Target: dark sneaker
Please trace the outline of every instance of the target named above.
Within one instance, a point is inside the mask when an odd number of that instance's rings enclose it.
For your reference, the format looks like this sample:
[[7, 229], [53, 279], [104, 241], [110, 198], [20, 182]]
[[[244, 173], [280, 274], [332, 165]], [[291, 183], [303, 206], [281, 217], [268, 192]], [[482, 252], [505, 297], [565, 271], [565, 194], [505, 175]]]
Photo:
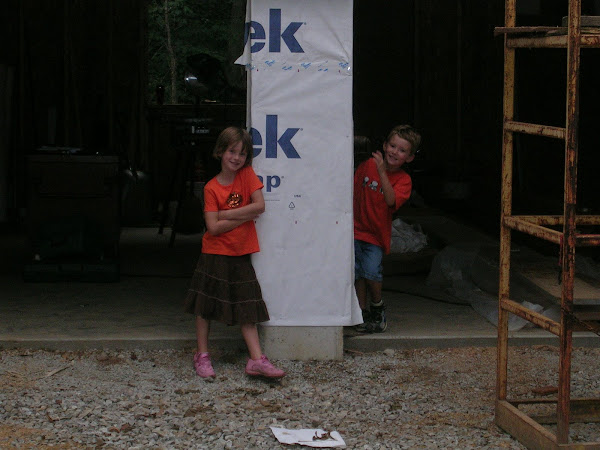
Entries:
[[363, 323], [357, 325], [353, 328], [358, 332], [364, 333], [367, 332], [372, 332], [367, 329], [371, 320], [371, 314], [369, 310], [362, 310], [362, 313]]
[[371, 305], [371, 319], [367, 325], [367, 331], [376, 333], [380, 333], [386, 331], [387, 325], [385, 310], [385, 305], [382, 304], [381, 306], [375, 306]]

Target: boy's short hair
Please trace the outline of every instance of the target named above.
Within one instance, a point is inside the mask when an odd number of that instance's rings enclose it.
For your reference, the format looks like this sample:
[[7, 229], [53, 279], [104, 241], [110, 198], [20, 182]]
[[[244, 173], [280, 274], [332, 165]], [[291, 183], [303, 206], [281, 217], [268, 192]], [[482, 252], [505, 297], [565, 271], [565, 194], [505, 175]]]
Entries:
[[412, 126], [408, 125], [398, 125], [393, 128], [389, 133], [387, 137], [386, 142], [390, 141], [394, 135], [396, 135], [403, 139], [407, 140], [411, 145], [411, 154], [413, 155], [417, 153], [419, 149], [421, 142], [421, 136]]
[[242, 149], [246, 151], [246, 160], [244, 166], [251, 166], [253, 158], [253, 149], [252, 138], [248, 131], [239, 127], [231, 126], [224, 129], [219, 135], [216, 141], [213, 153], [213, 158], [220, 160], [224, 152], [232, 145], [242, 141]]

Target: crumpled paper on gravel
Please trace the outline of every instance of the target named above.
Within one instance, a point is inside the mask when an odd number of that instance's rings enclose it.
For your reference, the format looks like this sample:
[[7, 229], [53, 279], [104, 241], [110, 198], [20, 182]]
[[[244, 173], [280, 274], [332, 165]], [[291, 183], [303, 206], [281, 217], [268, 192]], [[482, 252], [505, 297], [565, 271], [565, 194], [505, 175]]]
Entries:
[[280, 443], [287, 444], [297, 444], [311, 447], [326, 448], [345, 448], [346, 446], [344, 441], [339, 433], [335, 431], [327, 432], [321, 429], [300, 429], [294, 430], [274, 427], [270, 427], [273, 433]]

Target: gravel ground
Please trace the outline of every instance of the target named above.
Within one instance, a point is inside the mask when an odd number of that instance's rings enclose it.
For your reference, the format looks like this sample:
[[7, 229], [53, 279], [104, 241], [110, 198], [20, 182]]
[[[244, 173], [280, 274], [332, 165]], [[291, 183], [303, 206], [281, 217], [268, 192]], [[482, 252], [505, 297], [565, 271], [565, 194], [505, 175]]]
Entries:
[[[337, 362], [312, 362], [276, 361], [289, 374], [279, 382], [254, 379], [243, 374], [245, 356], [242, 352], [213, 353], [213, 362], [218, 377], [212, 382], [199, 379], [194, 373], [191, 360], [193, 351], [91, 351], [69, 352], [14, 350], [0, 350], [0, 448], [155, 448], [160, 449], [291, 448], [278, 443], [269, 427], [296, 428], [319, 428], [340, 433], [350, 449], [442, 448], [462, 449], [487, 448], [523, 448], [519, 443], [494, 425], [495, 348], [461, 348], [457, 349], [425, 349], [371, 353], [346, 352], [344, 360]], [[511, 348], [509, 394], [532, 398], [556, 383], [557, 348], [547, 346]], [[600, 385], [597, 376], [600, 349], [577, 349], [573, 365], [573, 396], [599, 397]], [[598, 440], [598, 425], [573, 425], [571, 438], [590, 441]]]

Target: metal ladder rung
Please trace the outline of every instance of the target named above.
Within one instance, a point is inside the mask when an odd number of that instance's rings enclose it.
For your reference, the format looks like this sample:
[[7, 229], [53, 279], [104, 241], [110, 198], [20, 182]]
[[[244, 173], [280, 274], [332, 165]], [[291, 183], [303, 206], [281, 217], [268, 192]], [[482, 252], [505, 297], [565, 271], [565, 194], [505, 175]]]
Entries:
[[504, 127], [506, 131], [542, 136], [564, 140], [566, 135], [566, 129], [563, 127], [558, 127], [513, 121], [506, 121]]
[[505, 216], [502, 221], [503, 225], [515, 230], [537, 237], [556, 244], [560, 245], [563, 235], [561, 231], [554, 230], [522, 219], [518, 216]]
[[567, 31], [567, 27], [548, 26], [520, 26], [516, 27], [494, 27], [494, 35], [497, 36], [503, 34], [528, 34], [532, 33], [565, 32]]
[[509, 299], [502, 299], [500, 302], [502, 309], [503, 309], [534, 324], [547, 331], [557, 336], [560, 334], [560, 325], [559, 323], [516, 302]]

